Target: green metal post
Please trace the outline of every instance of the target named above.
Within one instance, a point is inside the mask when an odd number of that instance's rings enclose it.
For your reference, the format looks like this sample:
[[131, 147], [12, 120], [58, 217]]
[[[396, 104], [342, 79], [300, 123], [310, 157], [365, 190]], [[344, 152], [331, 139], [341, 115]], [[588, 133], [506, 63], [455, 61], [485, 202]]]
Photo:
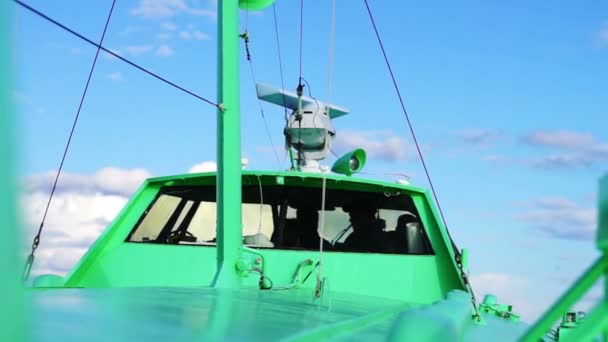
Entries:
[[[568, 336], [562, 340], [567, 342], [594, 341], [596, 337], [600, 337], [608, 321], [608, 307], [602, 301], [587, 314], [583, 322], [577, 326], [575, 330], [567, 335]], [[562, 341], [561, 337], [559, 341]]]
[[2, 163], [0, 170], [0, 230], [3, 234], [0, 243], [0, 306], [2, 321], [0, 325], [0, 341], [20, 341], [24, 339], [23, 317], [23, 293], [18, 258], [18, 246], [20, 246], [18, 239], [19, 228], [16, 214], [15, 181], [13, 151], [14, 143], [12, 126], [13, 108], [11, 99], [13, 88], [11, 84], [10, 62], [12, 54], [12, 50], [9, 38], [11, 33], [10, 26], [13, 21], [9, 19], [9, 10], [13, 6], [7, 1], [2, 1], [0, 5], [0, 159]]
[[608, 266], [608, 255], [604, 255], [597, 260], [572, 286], [550, 309], [546, 311], [540, 319], [532, 326], [529, 329], [521, 339], [521, 341], [532, 342], [538, 341], [564, 313], [586, 293], [600, 277], [604, 275]]
[[241, 282], [240, 276], [236, 269], [236, 264], [242, 248], [241, 185], [242, 181], [241, 162], [240, 127], [239, 47], [238, 16], [239, 6], [248, 10], [257, 10], [269, 6], [274, 0], [220, 0], [218, 6], [218, 102], [220, 106], [217, 112], [217, 205], [216, 209], [217, 219], [217, 271], [212, 285], [216, 287], [239, 287]]
[[217, 112], [217, 209], [217, 270], [214, 280], [213, 287], [240, 287], [240, 278], [235, 267], [242, 245], [241, 192], [240, 100], [239, 73], [239, 63], [238, 0], [220, 0], [218, 6], [218, 93], [218, 101], [222, 106]]
[[[600, 181], [599, 202], [598, 221], [599, 223], [597, 235], [597, 246], [604, 255], [608, 255], [608, 175], [605, 175]], [[604, 274], [604, 294], [603, 303], [605, 308], [608, 307], [608, 267], [607, 267]], [[604, 341], [608, 341], [608, 324], [605, 324], [603, 330], [603, 337]]]
[[599, 206], [598, 211], [598, 217], [597, 244], [598, 249], [603, 253], [608, 253], [608, 173], [600, 179], [600, 184], [598, 196], [598, 202]]
[[605, 317], [608, 312], [608, 175], [604, 175], [600, 181], [599, 196], [597, 243], [598, 248], [602, 255], [543, 316], [526, 332], [521, 341], [526, 341], [534, 342], [539, 340], [555, 322], [559, 316], [563, 314], [590, 289], [599, 278], [604, 277], [606, 286], [603, 300], [590, 314], [588, 318], [579, 326], [573, 336], [581, 337], [600, 332], [603, 327], [604, 330], [608, 329], [608, 319]]
[[[599, 198], [598, 222], [597, 241], [597, 247], [604, 256], [608, 255], [608, 174], [602, 177], [600, 181]], [[608, 307], [608, 267], [606, 267], [604, 275], [604, 297], [603, 301], [605, 306]], [[604, 338], [608, 341], [608, 325], [605, 328]]]

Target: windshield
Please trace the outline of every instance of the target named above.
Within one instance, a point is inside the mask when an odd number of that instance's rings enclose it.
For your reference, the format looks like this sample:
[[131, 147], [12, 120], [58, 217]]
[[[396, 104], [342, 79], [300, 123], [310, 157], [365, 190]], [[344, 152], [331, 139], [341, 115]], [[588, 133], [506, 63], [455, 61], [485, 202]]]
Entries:
[[[404, 193], [389, 194], [330, 189], [326, 190], [325, 227], [320, 227], [321, 205], [321, 190], [316, 188], [273, 186], [244, 186], [242, 192], [243, 244], [254, 247], [301, 250], [318, 250], [322, 242], [324, 250], [344, 252], [361, 252], [403, 254], [432, 254], [432, 249], [416, 208], [410, 196]], [[130, 242], [210, 246], [216, 244], [216, 195], [214, 186], [189, 186], [185, 187], [164, 187], [134, 228], [126, 240]]]

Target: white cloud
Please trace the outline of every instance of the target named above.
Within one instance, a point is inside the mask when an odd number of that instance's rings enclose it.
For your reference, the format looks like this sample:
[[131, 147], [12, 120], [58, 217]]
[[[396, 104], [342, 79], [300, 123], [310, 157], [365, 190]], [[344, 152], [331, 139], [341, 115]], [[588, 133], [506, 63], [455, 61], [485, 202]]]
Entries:
[[503, 164], [509, 163], [512, 162], [511, 158], [507, 157], [508, 156], [494, 154], [490, 154], [482, 157], [483, 160], [496, 163]]
[[119, 32], [119, 35], [123, 37], [126, 37], [132, 34], [133, 33], [139, 32], [143, 30], [142, 28], [137, 26], [132, 26], [130, 25], [123, 29], [123, 31]]
[[468, 144], [479, 145], [486, 145], [493, 142], [497, 141], [503, 137], [503, 133], [498, 130], [494, 129], [467, 129], [455, 132], [456, 135], [461, 138], [464, 142]]
[[182, 31], [179, 33], [179, 37], [184, 40], [191, 40], [192, 38], [192, 36], [190, 32], [188, 31]]
[[567, 148], [575, 148], [588, 146], [593, 144], [593, 136], [588, 133], [584, 133], [562, 130], [556, 131], [536, 131], [526, 135], [523, 139], [526, 143], [543, 146]]
[[217, 165], [215, 161], [204, 161], [202, 162], [197, 164], [191, 167], [188, 171], [188, 173], [196, 173], [209, 172], [216, 171], [217, 169]]
[[70, 50], [71, 53], [75, 55], [78, 55], [82, 53], [82, 50], [80, 48], [76, 47], [72, 47]]
[[38, 105], [32, 98], [32, 97], [20, 91], [15, 90], [13, 93], [13, 98], [16, 104], [21, 107], [21, 106], [24, 108], [20, 108], [18, 109], [34, 110], [39, 113], [45, 113], [46, 109], [43, 107]]
[[589, 208], [583, 207], [572, 201], [561, 197], [546, 197], [523, 203], [526, 208], [519, 216], [520, 220], [527, 222], [537, 229], [553, 237], [565, 239], [583, 240], [588, 239], [592, 239], [595, 235], [597, 223], [597, 212], [595, 208]]
[[30, 96], [20, 91], [15, 90], [13, 93], [13, 97], [16, 102], [27, 105], [31, 105], [34, 103], [33, 102]]
[[584, 167], [590, 167], [594, 162], [591, 158], [582, 153], [564, 153], [560, 154], [556, 154], [542, 157], [531, 160], [529, 164], [536, 168], [552, 170], [557, 169], [574, 169]]
[[203, 16], [211, 19], [215, 19], [217, 15], [215, 11], [206, 9], [200, 9], [191, 7], [183, 0], [140, 0], [138, 6], [130, 11], [132, 15], [138, 16], [147, 19], [157, 19], [170, 18], [180, 14], [187, 14], [197, 16]]
[[124, 77], [122, 73], [117, 71], [118, 72], [113, 72], [106, 75], [106, 78], [114, 82], [119, 82], [124, 80]]
[[197, 40], [208, 40], [209, 38], [209, 36], [207, 34], [197, 30], [192, 33], [194, 39]]
[[156, 55], [163, 57], [168, 57], [174, 55], [174, 51], [166, 44], [161, 44], [157, 50], [156, 53]]
[[171, 35], [167, 33], [161, 33], [157, 35], [157, 38], [160, 40], [165, 41], [170, 39]]
[[513, 313], [519, 314], [524, 321], [529, 322], [534, 321], [543, 311], [546, 307], [539, 305], [530, 299], [529, 290], [529, 283], [527, 279], [518, 275], [494, 272], [487, 272], [470, 276], [472, 286], [475, 294], [480, 297], [476, 299], [481, 302], [486, 294], [492, 294], [497, 296], [497, 302], [501, 304], [513, 305]]
[[125, 47], [125, 49], [130, 55], [135, 56], [143, 54], [152, 50], [153, 46], [151, 45], [132, 45], [134, 46], [129, 46]]
[[342, 153], [358, 148], [363, 148], [367, 153], [370, 158], [375, 158], [386, 161], [394, 161], [405, 159], [406, 142], [400, 137], [393, 134], [390, 130], [382, 131], [352, 131], [345, 130], [337, 133], [334, 143], [334, 148]]
[[[115, 56], [105, 51], [103, 51], [102, 54], [103, 57], [108, 59], [113, 60], [117, 59]], [[121, 51], [116, 49], [107, 49], [115, 54], [122, 57]]]
[[603, 26], [603, 27], [598, 33], [598, 38], [601, 45], [608, 45], [608, 21], [606, 21]]
[[[62, 192], [95, 193], [115, 194], [124, 196], [128, 196], [139, 187], [144, 180], [151, 177], [150, 173], [144, 169], [124, 169], [109, 167], [101, 169], [94, 174], [74, 174], [63, 172], [60, 176], [56, 192], [60, 193]], [[57, 171], [49, 171], [49, 172], [28, 177], [23, 180], [23, 189], [30, 192], [50, 192]]]
[[184, 40], [192, 40], [192, 39], [201, 41], [202, 40], [208, 40], [209, 36], [206, 34], [198, 30], [194, 30], [192, 31], [182, 31], [179, 33], [179, 37]]
[[[51, 273], [63, 275], [79, 260], [86, 250], [117, 214], [127, 201], [127, 197], [116, 195], [107, 195], [102, 193], [86, 194], [75, 192], [67, 192], [54, 195], [41, 236], [41, 243], [37, 253], [37, 258], [32, 271], [34, 275], [42, 273]], [[22, 198], [23, 220], [28, 232], [27, 237], [33, 237], [42, 217], [49, 196], [47, 192], [25, 193]]]
[[599, 32], [599, 37], [602, 43], [604, 43], [608, 44], [608, 28], [604, 29]]
[[171, 22], [165, 22], [161, 24], [161, 27], [165, 30], [171, 31], [175, 31], [177, 29], [177, 25]]
[[596, 164], [608, 161], [608, 144], [598, 143], [590, 133], [585, 133], [561, 130], [555, 131], [539, 131], [533, 132], [523, 137], [522, 141], [527, 144], [535, 146], [546, 147], [558, 150], [558, 152], [550, 155], [537, 158], [525, 162], [525, 164], [544, 169], [564, 169], [587, 168], [591, 167]]
[[[67, 273], [114, 218], [126, 203], [128, 199], [150, 174], [146, 169], [125, 169], [106, 167], [92, 174], [77, 174], [63, 173], [59, 180], [58, 186], [50, 206], [41, 237], [41, 243], [36, 253], [37, 257], [32, 271], [33, 275], [48, 273], [63, 275]], [[54, 178], [55, 171], [28, 177], [23, 180], [21, 197], [22, 219], [27, 232], [26, 250], [28, 254], [30, 240], [35, 234], [42, 218], [47, 203]]]
[[[47, 274], [65, 275], [77, 262], [121, 210], [135, 190], [142, 184], [145, 179], [152, 176], [146, 169], [126, 169], [105, 167], [92, 174], [80, 174], [62, 173], [58, 186], [50, 206], [41, 237], [41, 242], [37, 252], [32, 275]], [[49, 197], [55, 172], [48, 172], [25, 178], [22, 182], [21, 203], [22, 221], [26, 230], [24, 256], [29, 253], [31, 241], [37, 230]], [[193, 166], [189, 172], [215, 171], [215, 161], [206, 161]]]

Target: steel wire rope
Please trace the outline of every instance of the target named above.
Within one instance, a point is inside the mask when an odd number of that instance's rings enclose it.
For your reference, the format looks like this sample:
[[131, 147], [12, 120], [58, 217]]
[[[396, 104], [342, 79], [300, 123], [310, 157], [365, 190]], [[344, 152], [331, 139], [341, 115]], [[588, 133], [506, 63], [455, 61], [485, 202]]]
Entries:
[[[323, 172], [322, 187], [321, 209], [320, 224], [320, 231], [318, 232], [320, 245], [319, 246], [319, 267], [317, 271], [317, 284], [321, 284], [323, 277], [323, 251], [325, 228], [325, 214], [326, 192], [326, 176]], [[333, 59], [335, 26], [335, 0], [332, 0], [330, 23], [330, 37], [329, 42], [328, 65], [327, 92], [327, 98], [326, 103], [330, 104], [331, 88], [331, 83]], [[333, 154], [337, 156], [335, 152], [331, 148], [331, 147], [327, 141], [326, 145]], [[329, 115], [329, 106], [325, 106], [326, 115]], [[315, 124], [315, 117], [313, 117], [313, 124]], [[310, 85], [309, 87], [309, 92], [311, 92]], [[315, 114], [319, 112], [318, 108]], [[331, 138], [326, 135], [329, 140]], [[318, 107], [318, 101], [316, 100]]]
[[[277, 55], [279, 64], [279, 68], [281, 84], [281, 88], [283, 92], [285, 91], [284, 80], [281, 55], [280, 42], [278, 28], [278, 22], [276, 13], [276, 9], [275, 2], [273, 2], [273, 8], [274, 26], [276, 42], [277, 50]], [[288, 111], [286, 105], [286, 99], [284, 93], [282, 97], [283, 101], [283, 105], [285, 117], [285, 121], [288, 122]]]
[[[332, 0], [331, 14], [330, 21], [330, 37], [328, 59], [328, 67], [327, 90], [327, 97], [326, 104], [330, 104], [332, 79], [333, 65], [334, 50], [335, 42], [335, 13], [336, 11], [335, 0]], [[339, 157], [329, 145], [330, 152], [337, 158]], [[329, 108], [330, 107], [326, 106], [327, 115], [329, 116]], [[310, 92], [310, 85], [309, 90]]]
[[299, 42], [299, 73], [297, 91], [298, 101], [298, 105], [296, 118], [298, 121], [298, 138], [297, 161], [297, 166], [296, 170], [300, 171], [302, 162], [302, 147], [301, 132], [302, 118], [301, 97], [303, 92], [302, 77], [302, 73], [303, 37], [303, 11], [304, 9], [303, 0], [300, 0], [300, 19]]
[[299, 43], [299, 83], [301, 82], [302, 74], [302, 67], [303, 43], [303, 16], [304, 4], [304, 0], [300, 0], [300, 22]]
[[260, 243], [259, 242], [258, 240], [262, 230], [264, 202], [263, 191], [261, 180], [260, 176], [258, 175], [257, 177], [259, 189], [260, 199], [259, 213], [258, 228], [258, 235], [256, 238], [256, 243]]
[[[248, 62], [253, 84], [254, 89], [256, 88], [257, 80], [254, 68], [250, 50], [249, 41], [250, 36], [248, 30], [248, 10], [244, 10], [246, 11], [245, 20], [245, 24], [244, 33], [240, 35], [244, 42], [246, 53], [246, 57]], [[262, 119], [264, 126], [266, 134], [270, 142], [277, 164], [279, 171], [281, 168], [281, 164], [280, 159], [275, 147], [265, 115], [261, 101], [256, 94], [256, 98]]]
[[116, 0], [112, 0], [112, 4], [109, 13], [107, 17], [97, 50], [89, 72], [85, 86], [81, 96], [77, 110], [61, 160], [59, 167], [54, 180], [50, 195], [45, 208], [42, 219], [37, 232], [33, 240], [31, 251], [27, 258], [23, 274], [23, 281], [26, 281], [29, 277], [35, 258], [35, 252], [38, 247], [40, 242], [40, 238], [44, 225], [57, 185], [73, 136], [90, 83], [101, 49], [100, 47], [105, 37], [114, 8]]
[[321, 294], [322, 289], [323, 285], [323, 251], [325, 228], [325, 216], [326, 194], [326, 187], [327, 179], [325, 171], [330, 171], [328, 170], [322, 170], [322, 184], [321, 205], [321, 209], [320, 220], [319, 224], [320, 232], [318, 231], [320, 245], [319, 248], [319, 257], [317, 273], [317, 283], [314, 295], [317, 299]]
[[335, 14], [336, 10], [335, 4], [335, 0], [332, 0], [331, 14], [330, 21], [330, 29], [328, 61], [328, 66], [327, 89], [327, 98], [326, 103], [330, 104], [331, 92], [332, 77], [333, 65], [334, 50], [335, 38]]
[[394, 88], [396, 92], [403, 112], [411, 134], [413, 139], [424, 170], [435, 200], [437, 204], [444, 225], [447, 230], [447, 224], [437, 197], [432, 180], [420, 147], [409, 116], [405, 107], [404, 102], [402, 97], [389, 61], [383, 44], [381, 39], [367, 0], [364, 0], [370, 19], [382, 53], [392, 81]]
[[120, 60], [161, 81], [183, 92], [192, 96], [217, 108], [223, 110], [222, 106], [183, 87], [143, 67], [99, 44], [63, 24], [41, 12], [27, 4], [19, 0], [12, 0], [16, 3], [24, 8], [75, 36]]
[[383, 44], [369, 5], [368, 0], [363, 0], [365, 5], [385, 62], [400, 103], [403, 112], [413, 139], [424, 170], [443, 223], [453, 248], [457, 265], [461, 272], [462, 279], [466, 286], [468, 286], [472, 297], [473, 306], [478, 317], [475, 296], [467, 276], [463, 269], [461, 255], [449, 231], [446, 220], [445, 218], [427, 166], [417, 139], [408, 113], [405, 107], [404, 102], [402, 97]]
[[[286, 124], [288, 123], [288, 111], [286, 105], [286, 98], [284, 92], [285, 91], [283, 70], [282, 63], [280, 44], [279, 34], [278, 29], [278, 22], [276, 12], [276, 4], [274, 1], [272, 6], [273, 10], [274, 26], [275, 34], [275, 38], [277, 50], [277, 54], [279, 67], [279, 71], [281, 83], [281, 88], [283, 92], [282, 97], [283, 101], [284, 117]], [[286, 142], [284, 145], [284, 150], [285, 152], [283, 161], [285, 161], [291, 152], [290, 148]], [[291, 167], [293, 170], [293, 158], [291, 158]]]
[[[280, 158], [277, 151], [266, 119], [262, 104], [260, 99], [256, 96], [262, 119], [266, 133], [267, 136], [271, 144], [272, 149], [279, 169], [280, 169], [282, 164], [281, 163]], [[253, 82], [255, 87], [256, 83], [257, 83], [255, 74], [252, 62], [253, 61], [249, 60], [249, 64]]]

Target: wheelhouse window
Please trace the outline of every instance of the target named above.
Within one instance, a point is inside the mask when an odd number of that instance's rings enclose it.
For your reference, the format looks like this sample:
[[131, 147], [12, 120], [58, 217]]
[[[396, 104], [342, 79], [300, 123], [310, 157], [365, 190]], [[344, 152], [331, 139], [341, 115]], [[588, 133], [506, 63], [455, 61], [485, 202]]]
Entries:
[[[306, 187], [262, 186], [250, 186], [244, 185], [242, 193], [243, 244], [253, 247], [300, 250], [318, 250], [322, 242], [324, 250], [344, 252], [404, 254], [433, 254], [432, 249], [427, 235], [411, 197], [404, 193], [377, 193], [330, 189], [326, 189], [325, 224], [323, 229], [320, 225], [321, 207], [321, 189]], [[210, 246], [216, 245], [216, 195], [214, 186], [173, 186], [162, 188], [158, 196], [142, 216], [128, 237], [128, 242]]]

